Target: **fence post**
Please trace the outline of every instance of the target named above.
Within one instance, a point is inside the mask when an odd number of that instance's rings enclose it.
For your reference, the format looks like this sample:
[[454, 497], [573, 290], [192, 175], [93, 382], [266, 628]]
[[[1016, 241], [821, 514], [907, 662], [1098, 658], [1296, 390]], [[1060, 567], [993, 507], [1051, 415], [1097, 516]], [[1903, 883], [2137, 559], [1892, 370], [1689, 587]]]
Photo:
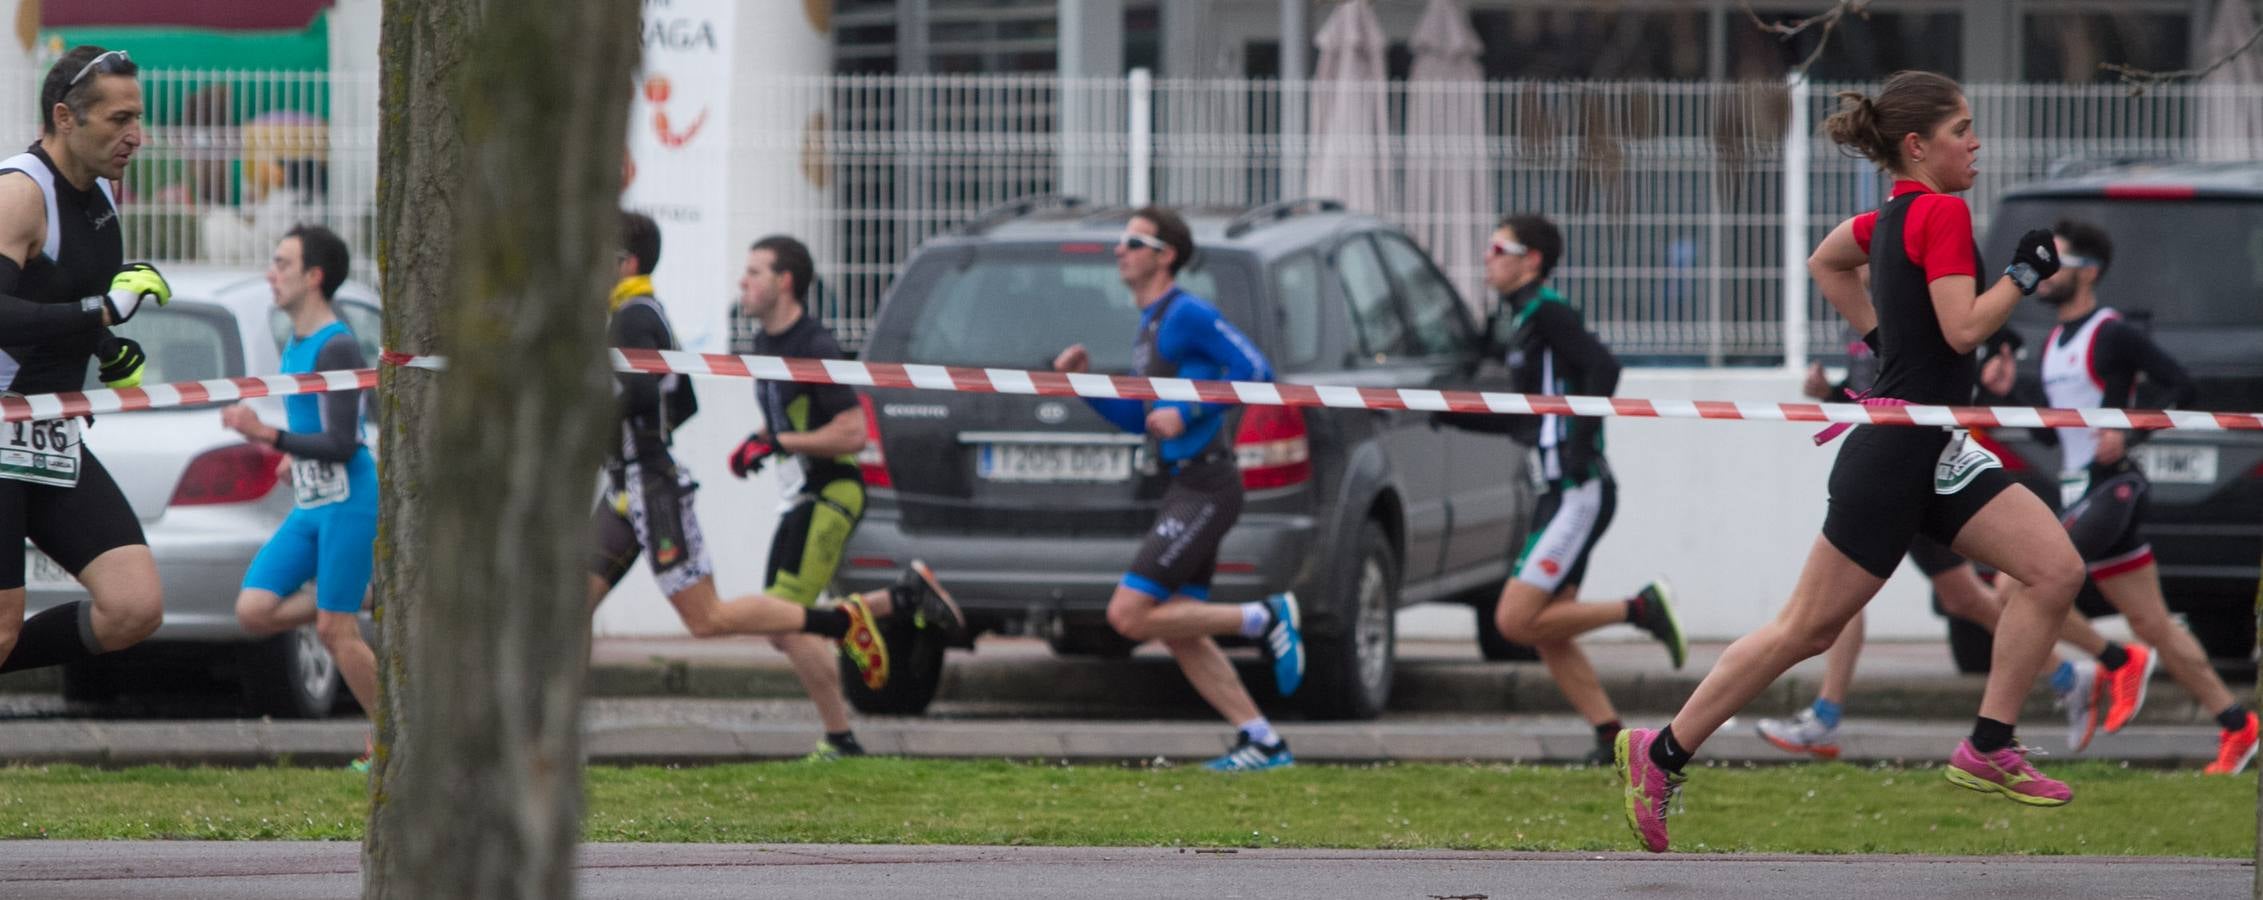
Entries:
[[1128, 123], [1129, 144], [1127, 202], [1135, 208], [1151, 204], [1151, 176], [1153, 117], [1152, 76], [1147, 68], [1135, 68], [1128, 74]]
[[1810, 159], [1809, 84], [1803, 73], [1795, 71], [1788, 78], [1788, 125], [1785, 139], [1783, 175], [1782, 312], [1785, 369], [1792, 375], [1801, 375], [1808, 366], [1808, 328], [1809, 280], [1804, 264], [1807, 254], [1809, 165]]

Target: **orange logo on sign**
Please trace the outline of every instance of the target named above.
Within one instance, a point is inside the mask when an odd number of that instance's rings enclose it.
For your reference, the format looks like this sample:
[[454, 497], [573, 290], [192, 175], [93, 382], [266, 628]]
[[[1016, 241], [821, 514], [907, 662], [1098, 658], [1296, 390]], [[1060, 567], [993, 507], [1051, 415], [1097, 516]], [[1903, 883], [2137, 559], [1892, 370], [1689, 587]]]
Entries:
[[671, 148], [679, 147], [691, 141], [701, 129], [708, 114], [705, 107], [694, 117], [688, 127], [679, 133], [672, 129], [665, 106], [671, 94], [671, 84], [665, 76], [656, 75], [646, 78], [641, 88], [648, 103], [654, 107], [653, 125], [656, 136], [663, 146]]

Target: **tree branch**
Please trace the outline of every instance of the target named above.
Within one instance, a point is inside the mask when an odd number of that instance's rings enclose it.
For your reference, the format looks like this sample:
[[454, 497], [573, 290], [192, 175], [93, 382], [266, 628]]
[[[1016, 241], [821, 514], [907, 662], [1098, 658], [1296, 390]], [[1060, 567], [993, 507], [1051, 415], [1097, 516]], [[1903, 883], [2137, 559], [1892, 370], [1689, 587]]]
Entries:
[[1780, 41], [1788, 41], [1811, 28], [1818, 28], [1820, 37], [1816, 46], [1793, 70], [1803, 74], [1821, 55], [1827, 46], [1832, 32], [1846, 16], [1852, 15], [1867, 19], [1867, 8], [1872, 0], [1838, 0], [1831, 9], [1818, 15], [1788, 22], [1770, 22], [1762, 19], [1752, 5], [1751, 0], [1740, 0], [1740, 5], [1756, 27], [1763, 32], [1777, 35]]
[[2101, 63], [2099, 69], [2117, 74], [2123, 83], [2131, 86], [2141, 92], [2143, 88], [2176, 80], [2205, 78], [2253, 48], [2263, 36], [2263, 25], [2258, 25], [2238, 47], [2202, 67], [2170, 71], [2154, 71], [2119, 63]]

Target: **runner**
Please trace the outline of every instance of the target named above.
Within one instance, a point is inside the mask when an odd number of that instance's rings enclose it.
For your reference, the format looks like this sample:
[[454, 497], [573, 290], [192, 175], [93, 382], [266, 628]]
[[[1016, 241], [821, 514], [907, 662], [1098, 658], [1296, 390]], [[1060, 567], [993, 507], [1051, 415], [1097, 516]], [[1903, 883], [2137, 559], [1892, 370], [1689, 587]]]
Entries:
[[[1288, 743], [1272, 727], [1213, 638], [1230, 634], [1260, 640], [1272, 658], [1277, 689], [1285, 696], [1294, 693], [1305, 670], [1298, 606], [1293, 593], [1276, 593], [1263, 601], [1221, 606], [1208, 603], [1218, 548], [1241, 511], [1244, 487], [1231, 445], [1238, 414], [1230, 408], [1194, 402], [1087, 398], [1093, 409], [1126, 432], [1146, 434], [1157, 463], [1172, 475], [1154, 528], [1150, 529], [1132, 565], [1113, 592], [1106, 614], [1112, 627], [1131, 641], [1162, 640], [1197, 691], [1238, 731], [1234, 747], [1205, 766], [1214, 771], [1252, 771], [1293, 765]], [[1175, 276], [1196, 251], [1188, 226], [1174, 210], [1147, 206], [1133, 213], [1114, 251], [1119, 275], [1141, 310], [1141, 328], [1134, 346], [1134, 375], [1262, 382], [1272, 380], [1272, 367], [1252, 342], [1206, 301], [1176, 286]], [[1090, 368], [1089, 352], [1080, 343], [1058, 353], [1055, 371], [1080, 374]]]
[[[807, 588], [777, 583], [765, 594], [720, 601], [692, 501], [698, 484], [674, 460], [670, 447], [674, 430], [696, 410], [696, 400], [686, 376], [616, 373], [621, 439], [606, 467], [607, 490], [596, 511], [597, 546], [588, 596], [592, 612], [646, 550], [655, 579], [694, 636], [767, 635], [791, 656], [806, 685], [816, 676], [831, 684], [830, 698], [816, 697], [827, 732], [810, 756], [820, 760], [864, 753], [848, 725], [829, 645], [837, 642], [867, 684], [877, 688], [887, 683], [888, 655], [875, 622], [904, 609], [950, 634], [964, 626], [956, 607], [924, 564], [914, 561], [897, 586], [851, 597], [832, 607], [814, 608], [816, 589], [830, 580], [830, 569]], [[651, 217], [625, 212], [610, 327], [613, 346], [630, 349], [677, 349], [663, 309], [652, 293], [651, 276], [660, 257], [660, 231]], [[742, 477], [759, 466], [763, 455], [743, 446], [732, 458], [733, 472]], [[854, 424], [857, 447], [862, 445], [862, 419], [849, 415]], [[750, 253], [747, 288], [762, 250]]]
[[[2112, 672], [2144, 647], [2125, 648], [2102, 637], [2080, 612], [2072, 609], [2059, 637], [2089, 652], [2101, 662], [2059, 660], [2050, 679], [2056, 703], [2067, 715], [2069, 749], [2079, 752], [2086, 748], [2097, 731], [2099, 707], [2137, 706], [2143, 695], [2130, 702], [2118, 679], [2098, 679], [2100, 670]], [[1864, 641], [1864, 614], [1851, 619], [1828, 653], [1826, 673], [1815, 701], [1790, 719], [1759, 719], [1755, 731], [1780, 750], [1831, 760], [1839, 757], [1838, 728], [1842, 720], [1845, 700]], [[1913, 541], [1907, 557], [1929, 581], [1942, 612], [1992, 631], [2003, 608], [2002, 600], [1970, 563], [1922, 534]], [[1977, 403], [1988, 405], [2011, 401], [2016, 389], [2016, 361], [2022, 354], [2023, 341], [2009, 327], [1999, 329], [1982, 349]], [[1857, 336], [1849, 335], [1850, 366], [1847, 377], [1835, 385], [1826, 383], [1819, 363], [1811, 368], [1802, 392], [1821, 401], [1863, 396], [1876, 377], [1876, 357]]]
[[[124, 52], [80, 45], [65, 54], [48, 72], [41, 89], [42, 137], [24, 152], [0, 162], [0, 393], [34, 394], [82, 390], [90, 358], [99, 362], [98, 376], [109, 388], [138, 387], [147, 360], [139, 345], [106, 327], [126, 323], [146, 302], [168, 303], [171, 289], [156, 269], [145, 264], [126, 265], [112, 187], [142, 143], [143, 101], [136, 66]], [[155, 564], [134, 511], [109, 473], [81, 440], [82, 419], [62, 419], [0, 427], [0, 546], [14, 548], [28, 541], [80, 581], [92, 599], [57, 604], [25, 620], [25, 557], [11, 550], [0, 556], [0, 673], [65, 664], [136, 644], [156, 630], [163, 619], [162, 590]]]
[[[365, 711], [378, 709], [375, 657], [362, 635], [359, 618], [370, 584], [379, 511], [376, 462], [362, 440], [361, 390], [284, 397], [288, 431], [267, 426], [253, 410], [239, 402], [222, 410], [222, 423], [253, 442], [271, 446], [290, 457], [296, 507], [251, 562], [235, 605], [239, 624], [253, 636], [273, 635], [313, 623], [353, 697]], [[335, 313], [334, 296], [347, 277], [350, 261], [346, 243], [326, 227], [301, 225], [288, 232], [274, 250], [267, 279], [277, 306], [291, 319], [291, 338], [283, 349], [281, 370], [285, 375], [365, 367], [359, 343]], [[367, 772], [370, 757], [365, 753], [352, 767]], [[311, 580], [313, 597], [298, 593]]]
[[[1670, 589], [1663, 580], [1653, 581], [1630, 598], [1601, 601], [1578, 600], [1590, 556], [1616, 509], [1616, 484], [1605, 458], [1602, 418], [1544, 415], [1507, 417], [1455, 417], [1450, 421], [1488, 431], [1504, 427], [1530, 450], [1527, 465], [1538, 498], [1527, 538], [1500, 595], [1492, 624], [1504, 638], [1533, 646], [1566, 699], [1595, 730], [1597, 744], [1588, 761], [1607, 764], [1622, 724], [1593, 667], [1574, 639], [1582, 634], [1622, 623], [1634, 625], [1664, 644], [1674, 669], [1683, 666], [1688, 648], [1671, 606]], [[1493, 232], [1486, 257], [1486, 283], [1501, 299], [1486, 323], [1484, 355], [1506, 360], [1517, 393], [1606, 396], [1615, 392], [1621, 366], [1599, 339], [1585, 327], [1579, 312], [1546, 282], [1565, 252], [1562, 234], [1552, 222], [1534, 213], [1505, 217]]]
[[[2257, 753], [2257, 717], [2229, 691], [2188, 629], [2168, 613], [2152, 549], [2141, 532], [2151, 483], [2127, 449], [2151, 436], [2151, 432], [2073, 427], [2056, 429], [2061, 453], [2062, 520], [2100, 593], [2126, 618], [2133, 632], [2150, 646], [2130, 645], [2125, 665], [2107, 664], [2118, 698], [2102, 724], [2107, 732], [2119, 731], [2135, 714], [2156, 664], [2164, 666], [2204, 709], [2213, 711], [2221, 729], [2217, 758], [2205, 770], [2213, 775], [2241, 772]], [[2162, 406], [2173, 408], [2190, 403], [2196, 391], [2192, 379], [2140, 329], [2097, 301], [2096, 286], [2110, 268], [2113, 247], [2105, 230], [2086, 222], [2062, 219], [2055, 227], [2062, 268], [2037, 291], [2037, 299], [2054, 307], [2059, 322], [2047, 338], [2042, 364], [2043, 388], [2052, 407], [2130, 407], [2139, 376], [2168, 394]]]
[[[1842, 447], [1832, 471], [1828, 514], [1791, 598], [1773, 622], [1731, 645], [1667, 728], [1623, 731], [1615, 748], [1629, 824], [1647, 850], [1663, 852], [1669, 843], [1666, 819], [1694, 750], [1793, 664], [1824, 652], [1891, 574], [1915, 536], [1922, 534], [2010, 575], [1987, 687], [1971, 735], [1957, 746], [1945, 771], [1952, 783], [2034, 805], [2066, 804], [2072, 790], [2034, 769], [2013, 736], [2019, 710], [2084, 577], [2081, 560], [2041, 499], [2019, 486], [1963, 433], [1915, 426], [1859, 426]], [[1854, 148], [1896, 177], [1890, 200], [1879, 210], [1854, 217], [1836, 227], [1810, 258], [1809, 271], [1834, 307], [1865, 336], [1875, 328], [1881, 370], [1867, 405], [1960, 404], [1972, 396], [1976, 374], [1971, 353], [2005, 322], [2015, 304], [2058, 268], [2050, 233], [2036, 229], [2019, 238], [2011, 266], [1982, 292], [1969, 212], [1953, 193], [1971, 188], [1978, 143], [1969, 106], [1955, 81], [1933, 73], [1901, 72], [1874, 99], [1849, 90], [1825, 126], [1836, 143]], [[1867, 299], [1861, 268], [1869, 266]]]

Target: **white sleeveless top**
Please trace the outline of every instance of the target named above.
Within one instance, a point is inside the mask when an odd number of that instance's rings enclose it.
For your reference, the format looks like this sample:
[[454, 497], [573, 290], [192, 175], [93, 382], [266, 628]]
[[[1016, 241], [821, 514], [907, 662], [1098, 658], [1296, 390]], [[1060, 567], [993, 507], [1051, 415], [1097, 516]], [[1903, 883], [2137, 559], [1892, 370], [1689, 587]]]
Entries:
[[[2097, 407], [2105, 405], [2105, 384], [2096, 368], [2095, 349], [2098, 331], [2107, 322], [2121, 318], [2118, 312], [2110, 308], [2100, 308], [2063, 345], [2061, 339], [2064, 326], [2055, 327], [2047, 337], [2041, 368], [2046, 396], [2051, 406], [2060, 408]], [[2064, 427], [2056, 429], [2061, 445], [2063, 475], [2086, 471], [2096, 454], [2098, 444], [2097, 429], [2082, 427]]]

